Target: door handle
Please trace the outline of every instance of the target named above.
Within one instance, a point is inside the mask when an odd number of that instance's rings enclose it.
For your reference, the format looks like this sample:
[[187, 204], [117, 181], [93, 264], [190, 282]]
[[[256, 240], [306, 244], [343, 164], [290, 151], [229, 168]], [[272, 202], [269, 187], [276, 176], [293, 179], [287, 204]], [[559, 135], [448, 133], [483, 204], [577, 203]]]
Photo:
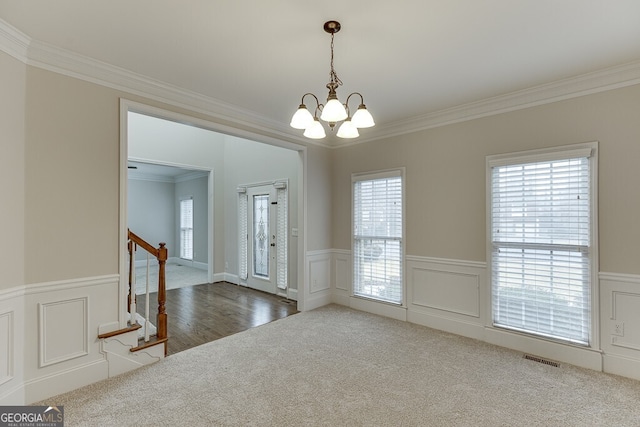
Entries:
[[277, 245], [275, 243], [271, 243], [270, 246], [274, 247]]

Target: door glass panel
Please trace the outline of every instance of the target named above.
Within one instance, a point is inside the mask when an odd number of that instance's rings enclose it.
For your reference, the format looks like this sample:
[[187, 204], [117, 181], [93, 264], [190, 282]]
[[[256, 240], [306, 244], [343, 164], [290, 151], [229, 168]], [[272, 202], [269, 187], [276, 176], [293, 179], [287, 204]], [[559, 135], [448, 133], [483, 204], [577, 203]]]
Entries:
[[257, 195], [253, 196], [253, 202], [254, 209], [253, 216], [254, 220], [253, 229], [254, 233], [253, 256], [254, 275], [266, 278], [269, 278], [269, 258], [270, 260], [269, 250], [269, 194]]

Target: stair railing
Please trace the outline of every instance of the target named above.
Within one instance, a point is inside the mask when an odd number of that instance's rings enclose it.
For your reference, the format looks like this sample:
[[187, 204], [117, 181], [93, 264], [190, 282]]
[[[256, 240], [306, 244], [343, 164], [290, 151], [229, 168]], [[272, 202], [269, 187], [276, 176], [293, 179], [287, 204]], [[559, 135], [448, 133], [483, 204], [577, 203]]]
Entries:
[[[165, 243], [160, 243], [157, 249], [134, 233], [128, 230], [129, 272], [129, 286], [128, 305], [130, 312], [132, 326], [136, 322], [135, 318], [137, 309], [136, 304], [136, 286], [135, 263], [135, 256], [137, 247], [144, 249], [147, 253], [147, 274], [145, 316], [145, 345], [132, 350], [132, 351], [153, 345], [159, 342], [164, 342], [164, 348], [165, 356], [167, 353], [167, 316], [165, 307], [166, 299], [166, 275], [165, 268], [168, 255], [168, 251]], [[155, 257], [158, 262], [158, 293], [157, 297], [158, 305], [157, 321], [156, 324], [157, 330], [155, 342], [149, 342], [149, 256]]]

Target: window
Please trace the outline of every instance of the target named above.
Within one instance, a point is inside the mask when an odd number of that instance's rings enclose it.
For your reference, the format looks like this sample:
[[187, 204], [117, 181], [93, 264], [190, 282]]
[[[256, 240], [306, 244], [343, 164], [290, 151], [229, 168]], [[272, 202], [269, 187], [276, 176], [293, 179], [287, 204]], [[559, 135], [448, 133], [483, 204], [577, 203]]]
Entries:
[[353, 258], [354, 264], [353, 295], [398, 304], [403, 303], [403, 197], [402, 171], [398, 170], [374, 174], [353, 176]]
[[193, 259], [193, 199], [191, 198], [180, 200], [180, 257], [184, 259], [191, 260]]
[[488, 158], [490, 203], [490, 220], [492, 297], [493, 322], [496, 326], [584, 345], [589, 344], [591, 333], [591, 300], [592, 272], [595, 257], [593, 243], [595, 225], [593, 215], [595, 203], [595, 156], [597, 145], [593, 143], [553, 150], [524, 153], [518, 156], [493, 156]]

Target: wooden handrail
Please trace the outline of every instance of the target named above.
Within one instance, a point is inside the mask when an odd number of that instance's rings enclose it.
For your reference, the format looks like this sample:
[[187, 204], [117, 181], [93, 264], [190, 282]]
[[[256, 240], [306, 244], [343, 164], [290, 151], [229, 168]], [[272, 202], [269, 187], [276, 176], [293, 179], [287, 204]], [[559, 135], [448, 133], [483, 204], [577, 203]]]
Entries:
[[[128, 239], [132, 241], [144, 249], [155, 257], [159, 259], [159, 248], [157, 249], [140, 237], [134, 233], [128, 230]], [[160, 243], [160, 246], [164, 246], [166, 243]]]
[[[134, 268], [133, 251], [133, 244], [139, 246], [148, 252], [158, 260], [159, 267], [158, 278], [158, 293], [157, 297], [158, 305], [156, 341], [164, 343], [164, 349], [165, 357], [167, 354], [167, 340], [168, 336], [167, 325], [167, 316], [165, 307], [166, 299], [166, 274], [165, 269], [168, 256], [168, 251], [164, 242], [160, 243], [158, 248], [156, 248], [134, 233], [128, 230], [128, 237], [129, 241], [128, 248], [130, 256], [130, 272], [129, 277], [130, 295], [135, 295], [135, 291], [131, 289], [132, 283], [132, 272]], [[131, 318], [134, 319], [135, 313], [131, 313]]]

